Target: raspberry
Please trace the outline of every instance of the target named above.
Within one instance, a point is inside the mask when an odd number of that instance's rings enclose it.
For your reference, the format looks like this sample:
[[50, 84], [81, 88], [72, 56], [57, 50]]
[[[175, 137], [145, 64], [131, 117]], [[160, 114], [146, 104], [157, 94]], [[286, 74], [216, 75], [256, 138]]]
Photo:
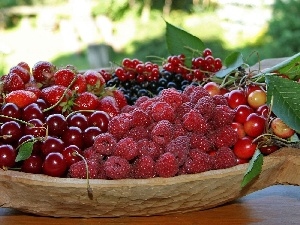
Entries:
[[173, 134], [173, 125], [167, 120], [161, 120], [154, 126], [151, 132], [151, 134], [152, 140], [156, 142], [157, 144], [165, 146], [167, 144], [172, 140]]
[[173, 128], [174, 127], [173, 131], [174, 129], [173, 134], [173, 138], [177, 138], [177, 137], [186, 135], [188, 133], [186, 129], [183, 126], [181, 122], [182, 121], [175, 121]]
[[128, 132], [131, 127], [131, 120], [127, 113], [123, 113], [116, 116], [112, 117], [108, 125], [108, 132], [112, 134], [115, 138], [120, 139]]
[[162, 148], [155, 142], [151, 140], [143, 139], [142, 139], [137, 142], [138, 154], [140, 156], [146, 156], [146, 155], [151, 157], [152, 159], [156, 160], [163, 152], [163, 148]]
[[135, 140], [134, 142], [134, 139], [127, 137], [126, 137], [117, 142], [117, 143], [114, 150], [113, 155], [122, 157], [123, 158], [129, 161], [130, 160], [134, 159], [138, 154], [137, 144]]
[[142, 103], [150, 99], [148, 96], [142, 96], [138, 98], [135, 102], [135, 106], [139, 107]]
[[175, 176], [178, 172], [179, 168], [177, 160], [175, 156], [170, 152], [165, 152], [167, 153], [162, 154], [156, 162], [155, 164], [155, 168], [156, 174], [160, 177], [171, 177]]
[[189, 154], [189, 156], [185, 163], [183, 167], [184, 167], [185, 172], [189, 174], [193, 174], [211, 170], [212, 169], [214, 164], [212, 163], [214, 162], [212, 156], [202, 151], [192, 150], [191, 150]]
[[165, 102], [160, 102], [161, 101], [154, 103], [154, 104], [151, 110], [151, 115], [154, 121], [169, 120], [167, 121], [173, 122], [175, 118], [175, 112], [173, 108], [169, 104]]
[[214, 145], [216, 149], [223, 147], [230, 147], [234, 145], [238, 139], [238, 135], [231, 125], [228, 125], [224, 127], [220, 127], [220, 128], [215, 130], [211, 135], [210, 133], [210, 137], [213, 142]]
[[155, 98], [148, 98], [148, 99], [144, 101], [139, 104], [138, 105], [139, 108], [146, 112], [152, 111], [151, 110], [151, 109], [154, 103], [158, 101], [158, 99], [154, 97]]
[[138, 126], [131, 128], [125, 136], [125, 137], [129, 137], [134, 139], [136, 141], [143, 139], [147, 139], [150, 138], [150, 134], [148, 130], [145, 127], [141, 126]]
[[117, 156], [111, 156], [107, 158], [107, 159], [104, 163], [103, 167], [106, 176], [110, 179], [125, 179], [130, 177], [131, 167], [128, 161], [125, 159], [121, 157]]
[[202, 135], [195, 132], [193, 132], [190, 137], [190, 144], [192, 149], [195, 148], [205, 152], [210, 152], [208, 151], [212, 150], [212, 146], [213, 146], [211, 142], [207, 137]]
[[117, 143], [116, 139], [114, 138], [112, 134], [108, 133], [104, 133], [97, 135], [94, 140], [93, 148], [94, 148], [96, 152], [105, 155], [110, 155], [112, 154]]
[[188, 101], [189, 102], [185, 102], [178, 107], [177, 108], [175, 112], [177, 118], [181, 119], [182, 118], [184, 114], [188, 113], [192, 108], [193, 110], [194, 104], [192, 104], [192, 103]]
[[135, 108], [130, 114], [132, 115], [131, 123], [133, 127], [138, 126], [145, 126], [145, 127], [149, 126], [152, 121], [151, 122], [151, 117], [143, 110], [139, 108]]
[[199, 112], [195, 110], [189, 110], [191, 111], [187, 113], [183, 116], [182, 120], [183, 118], [182, 124], [183, 122], [183, 127], [189, 131], [194, 132], [196, 132], [204, 134], [207, 132], [208, 128], [207, 122]]
[[173, 88], [167, 88], [169, 89], [164, 89], [160, 92], [160, 96], [159, 96], [161, 101], [167, 102], [169, 104], [175, 109], [181, 105], [182, 103], [182, 98], [181, 93], [177, 90]]
[[234, 153], [230, 148], [226, 147], [222, 147], [217, 150], [217, 151], [214, 155], [215, 163], [214, 168], [217, 169], [222, 169], [232, 167], [236, 165], [237, 165], [237, 159]]
[[194, 104], [195, 104], [199, 101], [198, 100], [205, 96], [210, 96], [209, 92], [201, 86], [196, 86], [197, 88], [191, 93], [190, 97], [190, 101]]
[[215, 104], [218, 105], [224, 105], [228, 106], [228, 103], [226, 97], [222, 95], [214, 95], [213, 98]]
[[194, 107], [194, 109], [195, 109], [200, 112], [200, 113], [207, 121], [211, 117], [216, 105], [215, 104], [213, 98], [214, 97], [209, 96], [205, 96], [198, 100], [198, 101]]
[[149, 156], [147, 155], [143, 155], [145, 156], [140, 156], [140, 157], [136, 159], [132, 166], [132, 177], [138, 179], [150, 178], [155, 177], [155, 163], [153, 159]]
[[234, 118], [235, 114], [234, 110], [232, 110], [229, 106], [223, 105], [218, 105], [216, 106], [211, 119], [213, 123], [216, 128], [230, 124], [231, 124]]
[[179, 167], [180, 166], [183, 165], [186, 160], [190, 147], [190, 138], [187, 136], [180, 136], [172, 140], [165, 148], [165, 152], [170, 152], [174, 154], [178, 162]]
[[198, 89], [198, 86], [193, 85], [190, 85], [186, 86], [186, 87], [183, 92], [183, 95], [190, 96], [191, 96], [192, 93]]
[[[85, 179], [87, 178], [86, 165], [84, 161], [82, 160], [71, 165], [68, 172], [69, 177], [76, 178]], [[97, 159], [86, 159], [89, 173], [89, 177], [90, 179], [94, 179], [103, 178], [102, 170], [102, 166]]]
[[126, 105], [121, 109], [121, 113], [129, 113], [133, 111], [136, 107], [131, 105]]
[[83, 151], [83, 155], [85, 159], [95, 159], [99, 161], [100, 163], [103, 159], [103, 155], [97, 152], [96, 151], [93, 147], [89, 147], [87, 148]]

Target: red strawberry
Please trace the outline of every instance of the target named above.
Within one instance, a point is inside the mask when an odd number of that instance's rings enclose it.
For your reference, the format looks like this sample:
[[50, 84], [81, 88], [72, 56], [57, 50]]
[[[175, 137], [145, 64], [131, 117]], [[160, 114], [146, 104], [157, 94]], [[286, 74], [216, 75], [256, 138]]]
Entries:
[[119, 109], [120, 111], [124, 106], [128, 105], [127, 99], [125, 97], [124, 93], [120, 90], [113, 87], [108, 87], [105, 89], [105, 93], [104, 95], [110, 96], [114, 97], [116, 102]]
[[87, 70], [84, 74], [87, 85], [87, 90], [91, 92], [92, 92], [98, 96], [99, 96], [102, 94], [105, 84], [105, 80], [100, 73], [94, 70]]
[[23, 81], [25, 83], [29, 82], [30, 78], [30, 71], [27, 70], [22, 67], [17, 65], [18, 66], [15, 66], [11, 68], [10, 67], [9, 73], [14, 73], [18, 74]]
[[13, 103], [19, 107], [19, 108], [23, 108], [30, 104], [35, 102], [37, 101], [37, 97], [33, 92], [24, 90], [16, 90], [11, 92], [5, 96], [5, 102], [8, 103]]
[[78, 110], [93, 110], [97, 109], [99, 102], [98, 98], [95, 94], [88, 92], [84, 92], [80, 94], [76, 97], [74, 101], [73, 110], [77, 111]]
[[28, 63], [21, 61], [23, 62], [20, 62], [16, 65], [22, 67], [23, 68], [29, 72], [30, 74], [30, 68], [28, 64]]
[[43, 86], [48, 86], [52, 84], [53, 84], [53, 76], [56, 70], [56, 68], [52, 63], [45, 61], [38, 61], [32, 68], [32, 74], [36, 82], [40, 83]]
[[77, 74], [77, 78], [73, 84], [70, 89], [73, 90], [77, 91], [75, 92], [78, 93], [82, 93], [86, 91], [87, 91], [87, 86], [85, 78], [82, 74]]
[[3, 91], [7, 93], [8, 93], [15, 90], [23, 90], [25, 88], [25, 84], [23, 80], [21, 78], [17, 73], [11, 72], [13, 73], [9, 73], [4, 79], [3, 84]]
[[111, 96], [104, 96], [104, 97], [100, 99], [99, 104], [97, 108], [99, 110], [105, 111], [105, 112], [109, 114], [110, 117], [113, 117], [119, 114], [120, 112], [120, 111], [117, 105], [115, 98], [114, 98]]
[[[68, 100], [72, 97], [72, 93], [71, 90], [66, 87], [59, 85], [52, 85], [54, 86], [47, 87], [43, 89], [42, 90], [41, 98], [45, 100], [50, 106], [54, 105], [58, 103], [58, 104], [55, 108], [55, 110], [60, 111], [65, 111], [69, 109]], [[61, 100], [61, 98], [64, 94], [64, 96]]]
[[61, 85], [67, 87], [69, 86], [76, 76], [75, 72], [70, 69], [66, 68], [64, 68], [56, 71], [53, 76], [54, 78], [54, 84], [57, 85]]

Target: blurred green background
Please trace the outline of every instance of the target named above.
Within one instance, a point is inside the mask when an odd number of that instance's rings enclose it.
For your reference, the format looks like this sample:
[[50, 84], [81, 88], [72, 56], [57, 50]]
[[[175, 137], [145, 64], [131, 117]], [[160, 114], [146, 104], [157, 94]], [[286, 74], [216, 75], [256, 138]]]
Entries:
[[[180, 27], [201, 39], [207, 47], [212, 48], [214, 56], [223, 59], [232, 51], [239, 51], [243, 53], [247, 63], [251, 65], [264, 58], [287, 57], [300, 52], [300, 23], [298, 19], [300, 12], [300, 0], [256, 0], [250, 1], [228, 0], [127, 0], [0, 0], [0, 74], [6, 74], [9, 68], [24, 60], [31, 66], [36, 62], [42, 60], [50, 61], [59, 66], [71, 64], [82, 70], [100, 66], [118, 65], [124, 57], [137, 58], [144, 61], [150, 60], [149, 56], [156, 56], [160, 58], [166, 58], [168, 54], [165, 38], [165, 20], [172, 24]], [[104, 53], [108, 58], [99, 64], [92, 62], [89, 55], [96, 46], [105, 46]]]

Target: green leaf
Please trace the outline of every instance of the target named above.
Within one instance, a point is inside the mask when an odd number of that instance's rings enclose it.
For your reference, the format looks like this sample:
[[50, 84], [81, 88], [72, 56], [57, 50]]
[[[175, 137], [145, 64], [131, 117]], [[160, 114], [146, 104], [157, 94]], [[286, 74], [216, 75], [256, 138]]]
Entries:
[[272, 110], [276, 116], [280, 118], [289, 126], [296, 131], [300, 133], [300, 103], [299, 99], [300, 93], [300, 83], [287, 79], [282, 78], [278, 76], [271, 75], [266, 76], [267, 92], [267, 104], [271, 104], [272, 101]]
[[20, 146], [17, 156], [15, 160], [15, 162], [18, 162], [26, 159], [30, 157], [32, 153], [33, 145], [36, 142], [34, 141], [28, 141], [30, 142], [25, 142]]
[[243, 178], [241, 185], [242, 188], [246, 186], [248, 184], [261, 173], [263, 162], [263, 156], [260, 151], [261, 150], [257, 149], [256, 150], [251, 160], [250, 160], [248, 168]]
[[166, 39], [168, 50], [171, 55], [175, 55], [184, 54], [188, 60], [186, 60], [186, 64], [189, 68], [191, 65], [191, 60], [195, 55], [195, 54], [199, 55], [199, 51], [201, 54], [204, 49], [204, 43], [197, 37], [171, 24], [166, 21]]
[[276, 72], [287, 75], [290, 79], [294, 80], [298, 80], [300, 77], [300, 52], [290, 57], [278, 64], [277, 64], [270, 68], [263, 70], [263, 73], [260, 74], [262, 74]]
[[214, 75], [219, 78], [223, 78], [227, 75], [235, 70], [239, 67], [244, 64], [244, 62], [242, 54], [239, 52], [234, 52], [225, 58], [224, 62], [224, 66], [226, 66], [226, 68], [219, 71]]

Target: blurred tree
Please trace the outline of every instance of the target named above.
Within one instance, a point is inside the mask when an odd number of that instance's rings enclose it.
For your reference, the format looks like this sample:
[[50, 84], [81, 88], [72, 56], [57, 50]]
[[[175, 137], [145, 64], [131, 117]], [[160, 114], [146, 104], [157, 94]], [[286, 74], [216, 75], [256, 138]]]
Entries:
[[267, 57], [283, 57], [290, 56], [299, 52], [300, 50], [300, 24], [298, 18], [300, 14], [300, 0], [276, 0], [274, 4], [272, 21], [270, 21], [269, 28], [266, 35], [267, 43], [263, 46], [266, 51], [264, 54], [268, 54]]

